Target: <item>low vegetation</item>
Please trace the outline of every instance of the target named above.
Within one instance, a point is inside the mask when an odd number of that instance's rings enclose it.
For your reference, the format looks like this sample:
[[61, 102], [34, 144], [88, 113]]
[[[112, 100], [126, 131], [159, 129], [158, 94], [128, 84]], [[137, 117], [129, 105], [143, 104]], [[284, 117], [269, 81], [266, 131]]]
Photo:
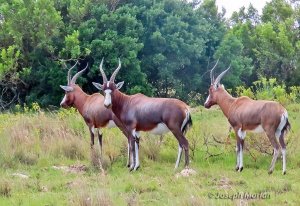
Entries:
[[[95, 145], [94, 152], [90, 150], [88, 130], [79, 114], [74, 110], [60, 110], [56, 112], [44, 112], [36, 105], [28, 106], [26, 110], [20, 108], [0, 115], [0, 177], [0, 205], [230, 205], [235, 204], [240, 205], [299, 204], [298, 194], [300, 193], [299, 174], [300, 165], [299, 156], [299, 142], [297, 137], [300, 137], [299, 118], [300, 104], [288, 104], [288, 108], [292, 129], [287, 138], [288, 160], [287, 175], [283, 176], [281, 172], [281, 159], [278, 160], [275, 171], [271, 176], [267, 174], [272, 152], [269, 143], [264, 135], [248, 134], [246, 138], [245, 168], [242, 173], [235, 172], [235, 137], [229, 129], [229, 125], [218, 108], [207, 110], [202, 107], [192, 108], [193, 126], [187, 135], [191, 149], [191, 168], [195, 170], [196, 174], [185, 178], [177, 174], [183, 169], [182, 162], [179, 170], [173, 170], [177, 153], [177, 140], [170, 134], [161, 137], [153, 136], [143, 133], [141, 141], [141, 168], [136, 172], [129, 172], [126, 166], [127, 140], [117, 129], [105, 129], [102, 165], [106, 172], [102, 173], [96, 160], [99, 156], [98, 145]], [[239, 195], [248, 195], [248, 199], [239, 199]], [[251, 194], [261, 196], [249, 198]]]

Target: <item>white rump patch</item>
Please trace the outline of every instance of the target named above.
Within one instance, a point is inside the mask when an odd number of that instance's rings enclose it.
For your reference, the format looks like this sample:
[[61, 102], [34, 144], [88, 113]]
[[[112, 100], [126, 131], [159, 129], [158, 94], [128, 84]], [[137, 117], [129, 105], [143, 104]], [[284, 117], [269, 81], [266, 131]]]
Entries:
[[151, 130], [149, 132], [156, 135], [161, 135], [166, 133], [170, 131], [168, 127], [163, 123], [159, 123], [158, 125], [157, 123], [157, 126]]
[[281, 120], [276, 131], [275, 135], [278, 140], [281, 134], [281, 132], [286, 123], [288, 118], [288, 114], [286, 110], [281, 116]]
[[238, 135], [240, 138], [241, 139], [245, 139], [246, 133], [246, 132], [241, 130], [241, 127], [238, 131]]
[[263, 130], [262, 125], [259, 125], [254, 129], [250, 131], [256, 133], [260, 133], [264, 132], [264, 128]]
[[114, 121], [113, 120], [109, 120], [108, 124], [106, 126], [107, 128], [111, 128], [116, 127], [116, 125]]

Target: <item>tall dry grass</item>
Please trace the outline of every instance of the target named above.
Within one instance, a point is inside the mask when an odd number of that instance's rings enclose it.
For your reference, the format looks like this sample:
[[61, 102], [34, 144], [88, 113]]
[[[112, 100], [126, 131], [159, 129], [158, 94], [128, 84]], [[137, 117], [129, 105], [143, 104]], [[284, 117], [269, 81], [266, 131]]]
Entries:
[[[72, 124], [69, 118], [65, 119], [59, 118], [55, 113], [47, 113], [40, 112], [32, 114], [11, 114], [6, 120], [6, 127], [1, 130], [0, 134], [5, 143], [2, 147], [3, 155], [7, 158], [1, 158], [2, 163], [8, 166], [12, 166], [14, 164], [9, 164], [9, 160], [30, 165], [36, 164], [39, 158], [46, 157], [61, 158], [78, 159], [80, 160], [88, 157], [87, 152], [89, 149], [85, 136], [86, 136], [85, 128], [83, 123], [80, 129], [76, 130], [70, 126]], [[75, 113], [73, 116], [74, 120], [72, 121], [80, 121]]]
[[99, 148], [98, 141], [95, 141], [95, 145], [92, 151], [90, 147], [90, 135], [87, 127], [82, 117], [74, 110], [60, 110], [56, 112], [42, 112], [40, 109], [39, 111], [20, 113], [9, 113], [0, 115], [0, 123], [6, 126], [0, 127], [0, 135], [2, 142], [0, 145], [0, 165], [8, 168], [16, 166], [19, 163], [29, 165], [34, 165], [38, 163], [40, 159], [55, 159], [58, 163], [60, 159], [81, 160], [91, 161], [91, 165], [97, 168], [99, 167], [99, 160], [101, 157], [103, 167], [107, 169], [123, 155], [123, 145], [127, 145], [127, 141], [125, 137], [120, 137], [118, 129], [103, 129], [103, 153], [102, 158], [99, 152]]
[[[99, 168], [99, 160], [101, 157], [103, 169], [109, 169], [117, 160], [122, 160], [125, 166], [127, 155], [127, 139], [121, 134], [117, 128], [113, 129], [103, 129], [103, 153], [100, 157], [98, 141], [95, 141], [94, 152], [90, 148], [90, 137], [88, 129], [80, 115], [74, 110], [60, 110], [56, 112], [43, 112], [40, 110], [34, 112], [14, 113], [6, 113], [0, 115], [0, 135], [1, 139], [0, 150], [0, 165], [3, 167], [14, 167], [19, 163], [27, 165], [34, 165], [38, 163], [40, 159], [51, 159], [59, 163], [61, 159], [79, 160], [90, 161], [95, 168]], [[192, 115], [194, 123], [193, 127], [188, 131], [187, 135], [190, 145], [190, 155], [192, 161], [202, 161], [211, 157], [229, 155], [233, 154], [235, 150], [235, 137], [234, 133], [229, 131], [229, 125], [221, 112], [217, 109], [206, 110], [201, 107], [193, 109]], [[175, 161], [178, 145], [177, 140], [170, 133], [161, 137], [153, 136], [146, 133], [142, 133], [140, 142], [141, 148], [141, 162], [145, 158], [156, 161]], [[272, 155], [272, 148], [268, 140], [264, 134], [260, 135], [247, 133], [246, 142], [246, 155], [249, 155], [254, 161], [262, 155]], [[288, 108], [292, 130], [286, 139], [288, 144], [288, 155], [295, 158], [299, 153], [299, 142], [297, 139], [300, 134], [300, 129], [297, 123], [300, 119], [298, 114], [300, 109], [298, 105], [290, 105]], [[300, 161], [296, 161], [300, 166]]]

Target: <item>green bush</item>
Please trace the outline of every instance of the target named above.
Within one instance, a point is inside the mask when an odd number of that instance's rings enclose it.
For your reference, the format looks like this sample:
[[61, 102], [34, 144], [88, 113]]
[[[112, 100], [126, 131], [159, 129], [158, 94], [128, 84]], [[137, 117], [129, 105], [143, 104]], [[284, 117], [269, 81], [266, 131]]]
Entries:
[[299, 102], [300, 98], [300, 87], [298, 86], [293, 86], [289, 88], [287, 88], [285, 84], [279, 84], [276, 78], [272, 78], [268, 79], [266, 77], [262, 77], [257, 81], [253, 82], [253, 86], [246, 88], [242, 86], [236, 88], [236, 92], [238, 96], [247, 96], [254, 99], [268, 100], [272, 100], [277, 101], [284, 105], [286, 105]]

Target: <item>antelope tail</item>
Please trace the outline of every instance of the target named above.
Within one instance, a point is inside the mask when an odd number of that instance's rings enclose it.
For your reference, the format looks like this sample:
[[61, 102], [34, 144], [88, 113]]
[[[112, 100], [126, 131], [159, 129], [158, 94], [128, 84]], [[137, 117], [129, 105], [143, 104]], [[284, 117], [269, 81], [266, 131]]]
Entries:
[[191, 115], [188, 109], [186, 112], [186, 116], [184, 120], [182, 125], [181, 130], [183, 134], [187, 134], [186, 133], [191, 126], [192, 126], [192, 122]]

